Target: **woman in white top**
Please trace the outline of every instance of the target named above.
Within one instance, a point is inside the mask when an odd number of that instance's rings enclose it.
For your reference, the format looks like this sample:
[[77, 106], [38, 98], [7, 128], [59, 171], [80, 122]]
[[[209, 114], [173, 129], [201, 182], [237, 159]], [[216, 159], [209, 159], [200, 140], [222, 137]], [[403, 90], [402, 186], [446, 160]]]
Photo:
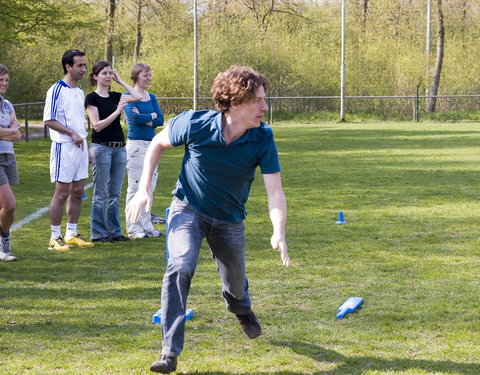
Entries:
[[4, 65], [0, 64], [0, 236], [0, 260], [5, 261], [14, 261], [18, 259], [12, 255], [12, 250], [10, 242], [10, 228], [13, 222], [16, 205], [16, 200], [12, 190], [12, 185], [18, 184], [18, 176], [13, 146], [13, 142], [21, 140], [20, 126], [16, 118], [15, 112], [12, 104], [3, 97], [7, 90], [9, 83], [9, 71]]

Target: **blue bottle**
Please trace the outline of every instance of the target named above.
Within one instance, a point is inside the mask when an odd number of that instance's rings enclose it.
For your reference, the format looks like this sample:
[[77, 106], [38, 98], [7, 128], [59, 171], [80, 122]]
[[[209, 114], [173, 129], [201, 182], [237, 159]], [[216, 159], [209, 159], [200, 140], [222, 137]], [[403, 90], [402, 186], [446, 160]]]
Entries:
[[340, 319], [344, 317], [349, 313], [353, 312], [364, 303], [364, 299], [360, 297], [349, 297], [338, 309], [338, 314], [337, 312], [336, 318]]
[[[161, 323], [161, 314], [162, 310], [160, 308], [152, 317], [152, 323], [155, 324]], [[191, 320], [192, 319], [194, 315], [194, 311], [191, 309], [187, 309], [186, 312], [185, 317], [185, 321]]]

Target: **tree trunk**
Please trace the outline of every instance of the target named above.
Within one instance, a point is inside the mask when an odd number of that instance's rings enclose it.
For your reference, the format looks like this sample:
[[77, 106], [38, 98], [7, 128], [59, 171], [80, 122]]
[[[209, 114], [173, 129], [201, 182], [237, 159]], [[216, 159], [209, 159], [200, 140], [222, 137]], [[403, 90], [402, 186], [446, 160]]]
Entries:
[[428, 98], [427, 112], [431, 113], [435, 112], [436, 108], [436, 104], [439, 86], [443, 62], [444, 52], [445, 35], [444, 18], [442, 8], [442, 0], [437, 0], [437, 13], [438, 17], [437, 40], [437, 45], [436, 58], [435, 69], [432, 83], [430, 93], [432, 97]]
[[142, 39], [142, 14], [143, 0], [138, 0], [137, 3], [138, 6], [137, 11], [136, 32], [135, 48], [134, 55], [134, 60], [137, 64], [140, 55], [140, 51]]
[[461, 23], [462, 41], [464, 47], [465, 45], [465, 36], [467, 28], [467, 15], [468, 7], [467, 0], [463, 0], [462, 3], [462, 14]]
[[364, 32], [366, 31], [366, 27], [368, 11], [368, 4], [369, 0], [363, 0], [362, 13], [362, 31]]
[[115, 23], [116, 0], [109, 0], [109, 6], [107, 16], [107, 21], [108, 25], [107, 30], [107, 34], [105, 44], [105, 50], [104, 57], [107, 62], [112, 62], [113, 58], [113, 39]]

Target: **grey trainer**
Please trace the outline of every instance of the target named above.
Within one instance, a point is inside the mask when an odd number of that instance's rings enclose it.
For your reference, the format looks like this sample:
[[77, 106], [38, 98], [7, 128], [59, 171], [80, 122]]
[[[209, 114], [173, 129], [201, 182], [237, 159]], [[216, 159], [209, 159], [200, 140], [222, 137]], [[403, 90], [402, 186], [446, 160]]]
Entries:
[[161, 355], [159, 359], [153, 363], [151, 364], [150, 371], [159, 373], [168, 374], [172, 372], [176, 371], [177, 365], [177, 357], [172, 357], [164, 355]]
[[17, 259], [16, 257], [12, 255], [12, 251], [11, 246], [10, 239], [6, 240], [2, 237], [0, 241], [0, 260], [8, 262], [12, 261], [16, 261]]

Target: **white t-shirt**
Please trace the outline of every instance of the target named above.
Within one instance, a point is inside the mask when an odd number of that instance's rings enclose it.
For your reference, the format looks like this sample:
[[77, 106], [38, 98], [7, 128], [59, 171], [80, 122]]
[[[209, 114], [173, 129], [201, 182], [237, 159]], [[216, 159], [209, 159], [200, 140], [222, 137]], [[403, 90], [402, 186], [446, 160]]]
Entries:
[[[88, 134], [85, 128], [84, 101], [84, 92], [77, 86], [72, 88], [62, 80], [51, 86], [47, 93], [45, 103], [43, 121], [55, 120], [63, 126], [73, 129], [81, 138], [86, 138]], [[60, 143], [73, 142], [72, 138], [68, 135], [49, 129], [51, 141]]]
[[[7, 100], [0, 96], [0, 127], [5, 128], [9, 128], [11, 119], [10, 116], [14, 111], [13, 105]], [[0, 140], [0, 153], [14, 154], [13, 142], [9, 141]]]

